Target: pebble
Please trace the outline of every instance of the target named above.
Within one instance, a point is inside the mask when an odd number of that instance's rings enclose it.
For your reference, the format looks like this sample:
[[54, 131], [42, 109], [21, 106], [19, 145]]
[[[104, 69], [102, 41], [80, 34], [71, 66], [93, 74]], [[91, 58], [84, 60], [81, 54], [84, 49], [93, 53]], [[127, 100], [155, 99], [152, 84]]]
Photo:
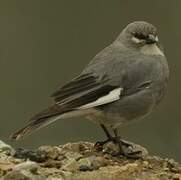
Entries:
[[43, 176], [39, 175], [35, 175], [28, 171], [24, 170], [18, 171], [20, 170], [14, 171], [16, 170], [12, 171], [8, 173], [4, 176], [4, 180], [45, 180], [47, 179]]
[[15, 153], [14, 156], [15, 158], [24, 159], [28, 159], [32, 161], [38, 162], [42, 162], [46, 160], [47, 158], [46, 153], [44, 151], [36, 150], [32, 150], [21, 148], [17, 148]]
[[0, 140], [0, 153], [4, 153], [9, 155], [13, 155], [15, 152], [15, 150], [9, 145]]
[[68, 159], [73, 159], [77, 160], [81, 158], [82, 157], [83, 157], [80, 153], [76, 152], [73, 152], [69, 151], [65, 153], [65, 157]]
[[26, 170], [32, 172], [32, 173], [36, 172], [39, 167], [39, 165], [35, 162], [30, 161], [26, 161], [26, 162], [21, 163], [14, 166], [13, 170], [18, 171], [22, 170]]
[[80, 171], [84, 171], [93, 170], [92, 163], [91, 164], [91, 159], [89, 158], [83, 158], [78, 161], [79, 169]]
[[40, 148], [39, 146], [39, 151], [42, 152], [46, 153], [47, 158], [54, 159], [55, 160], [59, 158], [62, 154], [62, 149], [61, 148], [57, 146], [52, 146], [54, 147], [50, 146], [41, 146]]
[[68, 159], [66, 163], [62, 168], [62, 169], [67, 171], [74, 172], [78, 170], [79, 168], [79, 166], [76, 160], [74, 159], [69, 159], [69, 161]]

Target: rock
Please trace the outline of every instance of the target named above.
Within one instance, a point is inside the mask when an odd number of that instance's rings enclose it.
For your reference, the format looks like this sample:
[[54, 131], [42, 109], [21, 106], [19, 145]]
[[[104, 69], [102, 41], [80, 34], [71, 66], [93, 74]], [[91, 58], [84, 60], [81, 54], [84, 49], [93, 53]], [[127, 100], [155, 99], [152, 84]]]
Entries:
[[90, 157], [88, 158], [83, 158], [78, 161], [79, 169], [80, 171], [84, 171], [93, 170], [93, 169]]
[[36, 162], [28, 161], [21, 163], [14, 166], [13, 170], [17, 171], [24, 170], [31, 171], [29, 172], [35, 173], [37, 170], [39, 166]]
[[97, 156], [94, 156], [90, 157], [93, 169], [96, 169], [94, 170], [101, 168], [99, 167], [103, 167], [109, 164], [109, 162], [105, 157], [99, 156], [95, 157]]
[[10, 172], [5, 175], [4, 180], [22, 180], [20, 179], [25, 180], [44, 180], [46, 179], [45, 176], [39, 175], [37, 175], [37, 170], [39, 167], [39, 165], [37, 163], [29, 161], [27, 161], [16, 165], [13, 167], [11, 172]]
[[14, 157], [22, 159], [26, 159], [24, 160], [28, 159], [32, 161], [41, 162], [45, 161], [47, 158], [46, 153], [42, 151], [38, 150], [34, 150], [21, 148], [18, 148], [15, 150]]
[[25, 170], [20, 170], [22, 171], [16, 170], [18, 171], [13, 171], [8, 173], [4, 176], [4, 180], [45, 180], [47, 179], [43, 176], [39, 175], [35, 175], [30, 172]]
[[28, 159], [32, 161], [41, 162], [45, 161], [47, 158], [46, 153], [43, 151], [37, 150], [33, 150], [21, 148], [18, 148], [15, 150], [14, 157], [22, 159], [26, 159], [24, 160]]
[[57, 146], [50, 147], [52, 146], [42, 146], [37, 149], [41, 152], [44, 152], [45, 153], [47, 158], [54, 159], [55, 160], [61, 157], [62, 155], [61, 151], [63, 150], [59, 147]]
[[65, 153], [65, 157], [68, 159], [73, 159], [77, 160], [81, 158], [82, 157], [84, 156], [80, 154], [81, 153], [69, 151]]
[[6, 144], [2, 141], [0, 139], [0, 153], [11, 154], [12, 156], [15, 152], [15, 151], [11, 146]]
[[68, 143], [62, 146], [61, 144], [59, 147], [62, 148], [63, 153], [64, 151], [66, 152], [68, 151], [80, 153], [84, 153], [88, 151], [89, 153], [90, 149], [91, 151], [94, 145], [93, 143], [85, 142], [80, 142], [76, 143]]
[[69, 159], [69, 161], [68, 159], [66, 163], [62, 168], [62, 169], [68, 171], [73, 172], [77, 171], [79, 167], [77, 161], [74, 159]]
[[[76, 143], [68, 143], [64, 145], [56, 146], [42, 146], [35, 150], [22, 150], [18, 152], [18, 156], [12, 156], [11, 153], [7, 153], [6, 149], [0, 152], [0, 179], [11, 180], [30, 180], [42, 180], [46, 179], [51, 180], [111, 180], [169, 180], [181, 180], [181, 165], [172, 159], [164, 159], [157, 156], [153, 156], [149, 155], [147, 150], [139, 145], [133, 144], [129, 147], [125, 147], [127, 151], [141, 151], [141, 158], [136, 159], [132, 159], [122, 156], [113, 156], [114, 153], [119, 150], [117, 145], [113, 143], [108, 143], [104, 145], [100, 149], [96, 149], [93, 143], [83, 142], [78, 142]], [[34, 160], [30, 161], [28, 157], [33, 157]]]

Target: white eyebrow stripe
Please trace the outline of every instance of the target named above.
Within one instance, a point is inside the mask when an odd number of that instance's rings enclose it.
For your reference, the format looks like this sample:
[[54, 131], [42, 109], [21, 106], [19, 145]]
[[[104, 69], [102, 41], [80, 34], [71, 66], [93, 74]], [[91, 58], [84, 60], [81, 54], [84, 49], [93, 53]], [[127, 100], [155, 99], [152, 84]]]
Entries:
[[132, 41], [138, 44], [144, 41], [144, 40], [139, 39], [135, 37], [132, 37]]

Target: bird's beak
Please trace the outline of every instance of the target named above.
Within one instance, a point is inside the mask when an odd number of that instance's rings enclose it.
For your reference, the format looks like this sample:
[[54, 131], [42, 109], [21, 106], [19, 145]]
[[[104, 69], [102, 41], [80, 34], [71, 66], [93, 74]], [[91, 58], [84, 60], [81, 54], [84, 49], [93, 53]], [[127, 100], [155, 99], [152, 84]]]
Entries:
[[149, 34], [148, 39], [146, 41], [147, 44], [153, 44], [158, 42], [159, 41], [158, 36], [155, 36], [151, 34]]

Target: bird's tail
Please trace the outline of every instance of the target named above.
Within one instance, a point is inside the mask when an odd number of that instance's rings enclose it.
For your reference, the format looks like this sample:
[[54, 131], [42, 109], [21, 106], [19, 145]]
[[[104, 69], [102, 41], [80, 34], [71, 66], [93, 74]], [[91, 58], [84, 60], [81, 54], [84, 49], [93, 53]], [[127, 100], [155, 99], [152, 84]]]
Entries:
[[59, 107], [55, 105], [52, 106], [48, 108], [36, 115], [28, 121], [28, 124], [23, 128], [17, 131], [10, 136], [11, 139], [16, 140], [22, 139], [24, 136], [29, 134], [43, 127], [44, 127], [60, 118], [60, 115], [66, 112], [61, 111]]

